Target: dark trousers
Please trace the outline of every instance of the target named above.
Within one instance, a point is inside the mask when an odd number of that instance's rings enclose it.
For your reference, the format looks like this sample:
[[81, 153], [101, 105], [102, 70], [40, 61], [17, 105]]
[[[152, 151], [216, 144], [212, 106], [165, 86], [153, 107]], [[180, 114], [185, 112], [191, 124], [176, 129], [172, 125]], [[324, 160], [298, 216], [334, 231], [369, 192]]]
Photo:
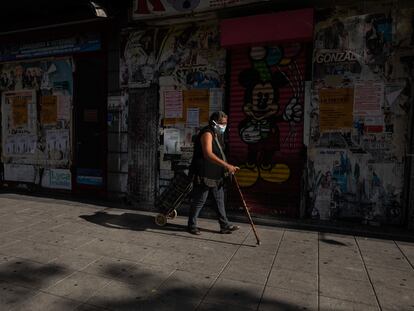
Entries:
[[224, 203], [224, 194], [223, 187], [208, 187], [204, 185], [194, 185], [192, 192], [191, 205], [190, 209], [190, 213], [188, 221], [188, 228], [197, 228], [197, 219], [207, 199], [209, 192], [211, 191], [214, 197], [215, 201], [214, 209], [218, 217], [219, 224], [221, 229], [228, 227], [229, 223], [226, 214]]

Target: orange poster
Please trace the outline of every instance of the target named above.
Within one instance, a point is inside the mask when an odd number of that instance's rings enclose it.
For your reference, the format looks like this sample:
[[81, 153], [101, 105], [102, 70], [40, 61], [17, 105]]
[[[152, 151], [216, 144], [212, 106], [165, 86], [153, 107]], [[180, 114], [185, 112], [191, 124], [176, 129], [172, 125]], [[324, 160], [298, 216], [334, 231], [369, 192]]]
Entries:
[[12, 120], [13, 128], [15, 129], [20, 127], [24, 127], [28, 125], [28, 107], [27, 98], [21, 97], [16, 97], [12, 99]]
[[41, 123], [44, 124], [56, 124], [57, 120], [57, 96], [42, 96], [41, 99]]
[[354, 93], [353, 88], [338, 88], [334, 89], [323, 89], [319, 90], [320, 132], [326, 132], [348, 130], [353, 127], [353, 105]]

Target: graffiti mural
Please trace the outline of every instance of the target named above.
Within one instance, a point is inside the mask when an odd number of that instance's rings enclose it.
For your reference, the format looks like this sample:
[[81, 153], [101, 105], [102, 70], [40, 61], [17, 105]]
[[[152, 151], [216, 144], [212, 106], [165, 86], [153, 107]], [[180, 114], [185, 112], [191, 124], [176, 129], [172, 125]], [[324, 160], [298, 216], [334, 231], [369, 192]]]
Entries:
[[[284, 163], [275, 163], [274, 155], [281, 150], [281, 146], [290, 149], [295, 149], [297, 130], [296, 125], [302, 120], [303, 106], [302, 98], [304, 87], [304, 76], [295, 59], [301, 52], [302, 46], [298, 44], [290, 46], [258, 47], [250, 48], [250, 55], [251, 67], [240, 72], [238, 80], [244, 90], [243, 111], [245, 117], [238, 125], [238, 131], [241, 139], [247, 146], [248, 150], [246, 159], [237, 175], [241, 187], [253, 186], [259, 179], [272, 183], [282, 183], [289, 179], [291, 169]], [[288, 134], [282, 139], [280, 129], [280, 123], [286, 123], [290, 126]], [[279, 95], [282, 91], [284, 94], [283, 98]]]
[[161, 78], [167, 85], [183, 85], [189, 88], [218, 88], [224, 83], [225, 63], [225, 50], [220, 48], [217, 26], [210, 24], [200, 24], [196, 25], [178, 26], [167, 28], [149, 29], [128, 34], [125, 39], [121, 61], [121, 85], [132, 88], [147, 87], [152, 83], [158, 83]]

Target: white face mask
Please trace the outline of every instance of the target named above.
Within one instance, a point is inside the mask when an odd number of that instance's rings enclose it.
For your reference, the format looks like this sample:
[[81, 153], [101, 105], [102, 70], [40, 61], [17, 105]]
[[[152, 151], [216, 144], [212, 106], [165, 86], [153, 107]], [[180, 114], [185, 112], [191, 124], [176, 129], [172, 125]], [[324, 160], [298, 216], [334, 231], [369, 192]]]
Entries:
[[225, 132], [227, 125], [219, 124], [213, 120], [214, 124], [215, 124], [215, 128], [218, 133], [223, 134]]
[[222, 125], [218, 124], [218, 129], [221, 135], [222, 134], [224, 133], [226, 129], [226, 125]]

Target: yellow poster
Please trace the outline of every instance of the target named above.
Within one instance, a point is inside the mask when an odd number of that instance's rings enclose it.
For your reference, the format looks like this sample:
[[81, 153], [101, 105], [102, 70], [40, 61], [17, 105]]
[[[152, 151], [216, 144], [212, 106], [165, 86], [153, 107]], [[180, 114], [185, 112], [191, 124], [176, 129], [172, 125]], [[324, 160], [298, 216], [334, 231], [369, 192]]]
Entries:
[[194, 90], [183, 91], [184, 111], [184, 115], [187, 116], [187, 110], [192, 108], [197, 109], [198, 107], [199, 113], [199, 123], [202, 125], [207, 124], [209, 119], [209, 89], [196, 89]]
[[41, 99], [41, 123], [44, 124], [56, 124], [57, 120], [57, 96], [42, 96]]
[[354, 92], [353, 88], [337, 88], [335, 89], [323, 89], [319, 90], [319, 98], [320, 106], [319, 104], [320, 116], [320, 132], [325, 132], [347, 130], [351, 129], [353, 126], [353, 104]]
[[12, 127], [15, 129], [21, 127], [26, 127], [28, 124], [28, 102], [27, 98], [23, 97], [17, 97], [13, 98], [11, 103], [12, 109]]
[[[187, 122], [187, 117], [188, 113], [187, 110], [193, 110], [197, 109], [199, 116], [199, 124], [202, 126], [207, 125], [209, 118], [209, 89], [193, 89], [191, 90], [186, 90], [182, 91], [183, 101], [183, 111], [182, 118], [168, 118], [164, 119], [164, 125], [172, 125], [180, 123], [185, 125]], [[191, 121], [194, 123], [194, 120]]]

